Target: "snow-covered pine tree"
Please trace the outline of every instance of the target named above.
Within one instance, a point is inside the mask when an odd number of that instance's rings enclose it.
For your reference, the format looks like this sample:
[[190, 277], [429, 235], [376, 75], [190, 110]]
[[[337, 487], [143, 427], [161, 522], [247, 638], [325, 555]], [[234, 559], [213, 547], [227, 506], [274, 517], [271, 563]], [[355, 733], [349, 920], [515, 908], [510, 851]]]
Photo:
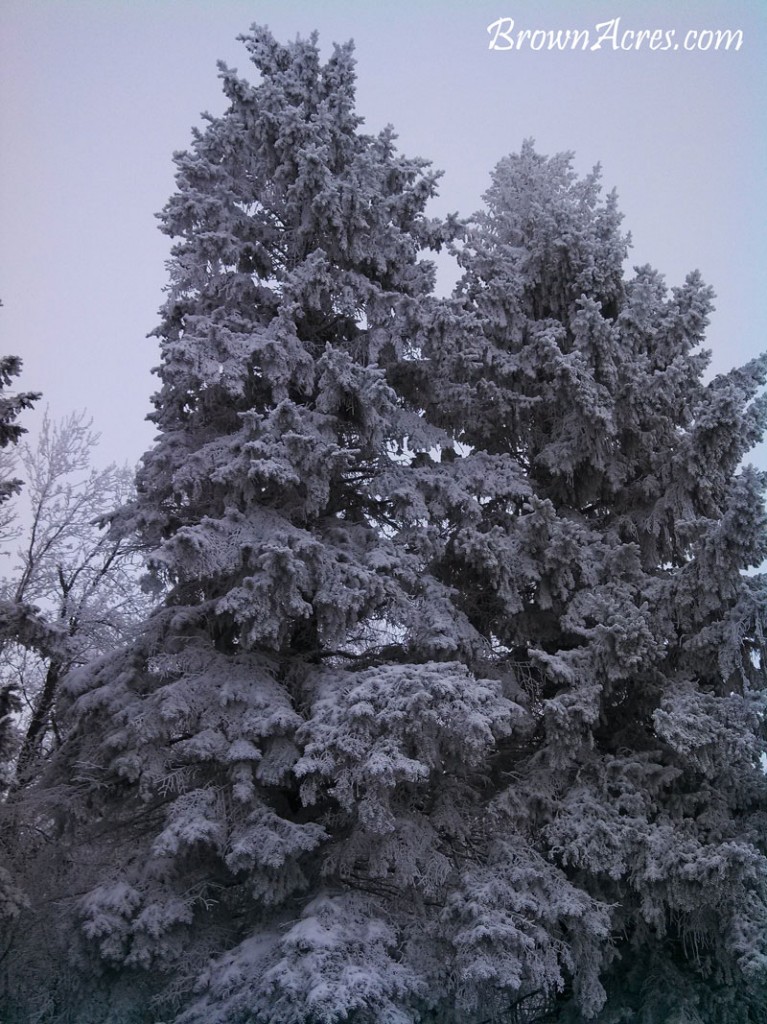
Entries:
[[[465, 272], [456, 292], [477, 327], [443, 330], [414, 381], [426, 413], [463, 443], [462, 473], [490, 456], [512, 455], [531, 490], [512, 504], [496, 501], [489, 483], [474, 512], [447, 523], [432, 550], [431, 571], [454, 586], [471, 625], [488, 640], [522, 692], [513, 694], [537, 722], [531, 743], [501, 742], [489, 762], [480, 854], [468, 858], [446, 904], [460, 931], [449, 933], [465, 973], [499, 991], [514, 989], [516, 971], [522, 996], [544, 990], [548, 1021], [737, 1023], [767, 1021], [767, 790], [765, 772], [764, 577], [744, 574], [767, 558], [764, 474], [740, 463], [765, 430], [767, 356], [705, 382], [709, 353], [699, 350], [713, 295], [695, 272], [669, 294], [659, 274], [642, 266], [627, 280], [622, 269], [627, 250], [614, 195], [601, 199], [598, 170], [579, 181], [567, 154], [545, 159], [530, 144], [500, 163], [460, 257]], [[580, 944], [594, 938], [576, 920], [587, 902], [601, 913], [604, 933], [593, 971], [584, 971]], [[520, 922], [539, 927], [523, 944]]]
[[[21, 360], [15, 356], [0, 357], [0, 538], [5, 539], [12, 534], [13, 517], [5, 515], [5, 504], [20, 490], [22, 482], [13, 475], [14, 460], [7, 458], [9, 447], [17, 444], [25, 429], [17, 420], [20, 413], [30, 408], [39, 397], [38, 393], [26, 392], [8, 393], [7, 390], [21, 371]], [[18, 689], [13, 683], [6, 683], [0, 687], [0, 800], [4, 797], [12, 775], [11, 766], [19, 747], [18, 715], [21, 705]], [[0, 934], [6, 933], [19, 916], [26, 903], [24, 894], [8, 869], [3, 844], [0, 840]], [[36, 630], [33, 611], [19, 602], [0, 600], [0, 657], [7, 641]]]
[[[16, 422], [20, 413], [29, 408], [40, 398], [39, 393], [26, 392], [16, 393], [4, 393], [11, 384], [14, 378], [20, 374], [22, 364], [20, 359], [15, 356], [0, 357], [0, 449], [5, 449], [10, 445], [17, 444], [25, 429], [22, 425]], [[0, 483], [0, 503], [4, 503], [19, 490], [21, 483], [18, 479], [6, 479], [4, 473]]]
[[[21, 360], [15, 356], [0, 357], [0, 541], [9, 538], [13, 532], [13, 515], [6, 512], [7, 502], [21, 489], [22, 483], [13, 473], [14, 463], [8, 452], [9, 447], [15, 446], [26, 429], [17, 420], [20, 413], [31, 408], [40, 395], [32, 392], [6, 393], [14, 379], [21, 371]], [[7, 682], [0, 687], [0, 796], [4, 793], [7, 781], [5, 769], [16, 752], [17, 738], [15, 716], [19, 709], [19, 699], [16, 687]], [[32, 611], [19, 602], [0, 599], [0, 653], [6, 641], [28, 633], [35, 628]]]
[[[453, 444], [387, 383], [384, 367], [410, 362], [434, 312], [427, 301], [434, 270], [418, 253], [451, 238], [456, 228], [423, 216], [437, 180], [424, 162], [398, 156], [391, 131], [365, 136], [355, 113], [352, 48], [342, 47], [322, 66], [315, 39], [284, 46], [256, 28], [243, 39], [262, 78], [254, 87], [221, 67], [229, 109], [196, 134], [190, 151], [177, 155], [178, 190], [162, 214], [163, 229], [174, 238], [170, 286], [159, 329], [163, 355], [153, 417], [161, 434], [139, 473], [137, 502], [122, 516], [122, 530], [137, 530], [169, 595], [136, 642], [78, 674], [71, 682], [74, 724], [39, 794], [37, 828], [47, 829], [62, 864], [6, 955], [5, 1016], [14, 1020], [138, 1021], [277, 1022], [402, 1020], [457, 1005], [440, 924], [445, 884], [470, 843], [484, 759], [523, 712], [504, 696], [485, 643], [452, 599], [452, 588], [430, 574], [413, 530], [401, 531], [396, 509], [410, 489], [412, 504], [455, 503], [480, 481], [461, 480], [422, 453]], [[51, 942], [47, 976], [42, 979], [29, 943]], [[524, 484], [517, 473], [497, 474], [495, 490], [514, 494]]]

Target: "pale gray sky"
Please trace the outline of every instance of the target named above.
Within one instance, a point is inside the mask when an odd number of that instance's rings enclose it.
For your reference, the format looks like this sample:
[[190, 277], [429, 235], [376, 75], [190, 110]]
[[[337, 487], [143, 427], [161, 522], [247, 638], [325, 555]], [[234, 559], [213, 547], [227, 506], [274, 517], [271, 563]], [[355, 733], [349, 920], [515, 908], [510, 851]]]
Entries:
[[[151, 442], [152, 430], [144, 421], [154, 383], [148, 371], [157, 361], [156, 343], [144, 337], [157, 324], [168, 244], [153, 218], [173, 189], [172, 151], [185, 147], [201, 110], [224, 110], [215, 64], [219, 57], [249, 76], [247, 54], [235, 37], [255, 22], [268, 25], [282, 41], [317, 30], [326, 56], [333, 41], [357, 41], [359, 110], [371, 132], [393, 122], [404, 153], [426, 157], [445, 172], [435, 214], [455, 209], [465, 216], [478, 207], [493, 165], [530, 135], [544, 154], [574, 149], [580, 173], [601, 161], [605, 188], [616, 188], [634, 244], [632, 263], [651, 262], [675, 285], [697, 267], [719, 295], [709, 337], [718, 371], [749, 358], [765, 347], [764, 279], [767, 268], [767, 4], [763, 0], [706, 2], [495, 0], [491, 2], [318, 0], [3, 0], [0, 4], [0, 295], [0, 351], [24, 357], [23, 388], [41, 390], [55, 417], [87, 406], [103, 436], [100, 460], [136, 460]], [[489, 51], [487, 26], [501, 17], [514, 17], [515, 29], [588, 29], [620, 17], [619, 31], [674, 30], [679, 50], [612, 51], [610, 44], [584, 52]], [[742, 29], [741, 50], [685, 52], [688, 31]]]

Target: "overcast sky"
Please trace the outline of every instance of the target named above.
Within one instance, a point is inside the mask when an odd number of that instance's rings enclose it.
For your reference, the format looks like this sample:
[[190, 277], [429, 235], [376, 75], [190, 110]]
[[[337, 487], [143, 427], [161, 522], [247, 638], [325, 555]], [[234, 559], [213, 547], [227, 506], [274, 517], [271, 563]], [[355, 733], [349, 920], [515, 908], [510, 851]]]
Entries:
[[[358, 65], [358, 110], [371, 132], [393, 123], [404, 154], [424, 156], [445, 172], [434, 214], [455, 210], [465, 216], [478, 208], [494, 164], [532, 135], [543, 154], [574, 149], [579, 173], [601, 162], [606, 189], [615, 187], [634, 245], [630, 262], [654, 264], [673, 286], [698, 267], [719, 296], [708, 337], [717, 371], [746, 360], [765, 348], [764, 284], [767, 267], [767, 4], [764, 0], [705, 2], [498, 0], [492, 2], [320, 0], [0, 0], [0, 298], [0, 351], [24, 358], [23, 388], [41, 390], [54, 417], [86, 407], [103, 437], [99, 461], [135, 461], [152, 442], [152, 428], [144, 420], [155, 381], [148, 371], [157, 361], [157, 344], [145, 337], [158, 321], [168, 244], [153, 218], [173, 190], [172, 151], [186, 147], [200, 112], [225, 109], [215, 64], [219, 57], [251, 78], [246, 51], [235, 38], [254, 22], [268, 25], [283, 42], [317, 29], [325, 56], [334, 41], [356, 40]], [[640, 30], [674, 31], [669, 49], [614, 50], [609, 38], [597, 49], [565, 53], [526, 49], [489, 50], [488, 24], [513, 17], [515, 34], [526, 29], [589, 29], [592, 41], [608, 31], [595, 26], [620, 19], [611, 38], [630, 44]], [[705, 30], [743, 30], [741, 49], [687, 52], [684, 41], [708, 41]], [[445, 267], [439, 280], [447, 287], [451, 272]]]

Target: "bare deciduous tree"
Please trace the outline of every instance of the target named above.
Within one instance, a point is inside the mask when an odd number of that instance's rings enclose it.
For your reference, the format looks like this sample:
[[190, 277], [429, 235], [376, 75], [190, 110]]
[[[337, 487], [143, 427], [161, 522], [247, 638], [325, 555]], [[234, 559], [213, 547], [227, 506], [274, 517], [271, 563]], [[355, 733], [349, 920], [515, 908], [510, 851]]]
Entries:
[[60, 682], [69, 670], [119, 644], [146, 612], [149, 600], [139, 586], [140, 560], [132, 541], [110, 535], [109, 516], [129, 497], [133, 484], [133, 470], [112, 464], [103, 469], [93, 468], [92, 457], [99, 438], [85, 412], [76, 412], [57, 422], [46, 414], [37, 443], [19, 445], [16, 469], [24, 476], [25, 488], [14, 504], [15, 523], [5, 516], [6, 545], [12, 536], [20, 543], [15, 554], [6, 550], [6, 573], [0, 585], [3, 602], [0, 623], [3, 663], [0, 667], [0, 686], [13, 684], [21, 697], [21, 742], [17, 763], [17, 785], [58, 738], [56, 703]]

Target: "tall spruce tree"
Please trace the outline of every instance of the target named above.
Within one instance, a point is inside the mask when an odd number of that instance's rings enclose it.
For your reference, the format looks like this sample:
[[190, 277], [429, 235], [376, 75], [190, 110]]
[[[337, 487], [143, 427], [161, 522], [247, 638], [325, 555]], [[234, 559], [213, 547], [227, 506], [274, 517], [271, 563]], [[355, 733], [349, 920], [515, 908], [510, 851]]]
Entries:
[[[558, 947], [565, 970], [543, 974], [552, 1020], [733, 1023], [767, 1021], [767, 872], [764, 649], [765, 577], [744, 574], [767, 558], [764, 474], [740, 463], [765, 430], [767, 356], [705, 382], [709, 353], [699, 350], [713, 295], [695, 272], [669, 294], [659, 274], [642, 266], [627, 280], [621, 269], [627, 250], [614, 195], [601, 200], [598, 170], [579, 181], [567, 153], [547, 160], [529, 144], [500, 163], [460, 257], [465, 273], [456, 291], [477, 328], [442, 332], [417, 388], [428, 415], [464, 442], [467, 464], [487, 453], [510, 454], [522, 468], [532, 495], [514, 505], [499, 505], [487, 488], [478, 515], [456, 521], [437, 556], [473, 626], [489, 640], [527, 695], [516, 698], [537, 720], [532, 744], [500, 746], [493, 755], [483, 857], [469, 866], [447, 900], [464, 925], [458, 947], [464, 955], [483, 956], [484, 982], [509, 987], [509, 963], [534, 963], [544, 949]], [[606, 925], [596, 974], [585, 973], [573, 953], [584, 940], [556, 911], [567, 884], [601, 909]], [[537, 919], [544, 936], [520, 946], [519, 914]]]
[[[456, 229], [423, 216], [437, 179], [424, 162], [397, 156], [391, 130], [364, 136], [354, 109], [353, 59], [347, 45], [321, 65], [315, 39], [282, 46], [258, 28], [243, 39], [262, 78], [255, 87], [221, 67], [229, 110], [195, 135], [190, 151], [177, 156], [178, 189], [161, 216], [164, 230], [175, 239], [168, 296], [160, 326], [162, 386], [155, 401], [159, 439], [138, 473], [138, 501], [122, 515], [122, 530], [137, 531], [170, 595], [137, 642], [73, 678], [74, 724], [47, 781], [37, 785], [37, 823], [65, 853], [55, 884], [49, 878], [19, 941], [7, 955], [6, 1013], [19, 1017], [67, 1012], [79, 1021], [238, 1020], [381, 1019], [434, 1003], [443, 971], [436, 909], [431, 912], [429, 937], [419, 935], [423, 905], [436, 906], [452, 861], [450, 843], [463, 844], [476, 811], [469, 779], [518, 712], [496, 678], [478, 676], [469, 656], [483, 643], [397, 522], [393, 489], [424, 470], [414, 453], [453, 444], [387, 383], [384, 367], [415, 359], [414, 340], [433, 314], [426, 300], [435, 276], [419, 250], [439, 247]], [[51, 958], [60, 962], [42, 986], [30, 964], [29, 935], [40, 936], [54, 906], [61, 908]], [[64, 957], [73, 914], [83, 941], [70, 950], [83, 984]], [[498, 487], [520, 487], [516, 476]]]
[[[137, 503], [123, 514], [122, 530], [138, 529], [171, 595], [135, 643], [71, 679], [73, 731], [46, 786], [65, 876], [59, 898], [29, 912], [77, 920], [79, 983], [63, 958], [47, 983], [47, 1020], [198, 1024], [493, 1024], [541, 1021], [764, 1021], [765, 855], [760, 634], [765, 588], [742, 570], [765, 557], [760, 474], [738, 465], [763, 428], [763, 360], [706, 384], [700, 344], [712, 296], [695, 275], [670, 295], [648, 267], [624, 280], [626, 248], [614, 199], [601, 201], [597, 175], [578, 181], [566, 156], [545, 161], [530, 146], [502, 163], [460, 255], [466, 273], [453, 300], [431, 300], [432, 269], [418, 255], [455, 230], [423, 217], [436, 180], [424, 163], [397, 156], [391, 132], [366, 137], [353, 110], [353, 57], [346, 46], [321, 66], [315, 39], [282, 47], [263, 29], [244, 38], [262, 80], [254, 87], [221, 68], [230, 108], [178, 156], [178, 190], [163, 214], [163, 228], [177, 240], [163, 315], [157, 446], [143, 459]], [[37, 994], [9, 980], [5, 1015], [27, 1020]]]

